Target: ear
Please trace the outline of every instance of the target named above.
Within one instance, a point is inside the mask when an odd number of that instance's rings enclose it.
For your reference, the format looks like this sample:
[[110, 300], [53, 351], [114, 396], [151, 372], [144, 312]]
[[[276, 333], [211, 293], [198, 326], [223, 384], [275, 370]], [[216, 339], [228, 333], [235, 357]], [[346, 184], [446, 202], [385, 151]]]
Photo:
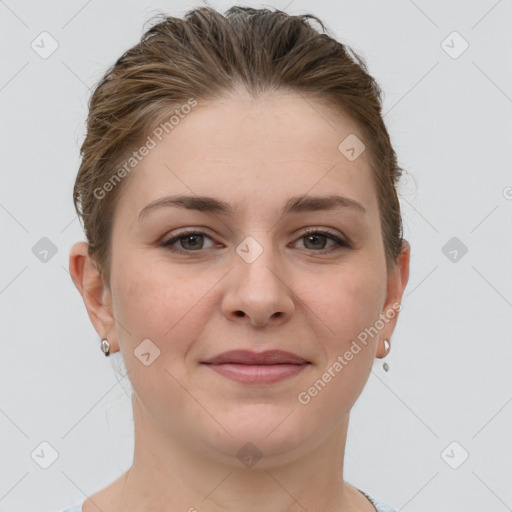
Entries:
[[383, 358], [389, 353], [385, 347], [384, 340], [390, 340], [398, 319], [403, 293], [409, 278], [410, 244], [405, 240], [403, 240], [401, 250], [394, 267], [388, 274], [387, 289], [387, 297], [382, 311], [384, 326], [380, 334], [377, 352], [377, 358]]
[[109, 289], [105, 284], [97, 268], [89, 254], [89, 244], [86, 242], [78, 242], [73, 245], [70, 251], [69, 262], [69, 269], [73, 282], [77, 288], [81, 295], [88, 313], [90, 319], [94, 327], [101, 339], [108, 339], [111, 349], [111, 353], [119, 350], [115, 328], [115, 323], [112, 311], [111, 302], [111, 293]]

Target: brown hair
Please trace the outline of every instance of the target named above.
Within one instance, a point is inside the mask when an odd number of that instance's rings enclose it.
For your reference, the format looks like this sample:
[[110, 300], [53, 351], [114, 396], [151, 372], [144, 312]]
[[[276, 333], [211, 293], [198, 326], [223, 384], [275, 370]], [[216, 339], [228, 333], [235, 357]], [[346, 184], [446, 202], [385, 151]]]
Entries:
[[[402, 225], [400, 206], [395, 187], [402, 173], [382, 117], [381, 88], [367, 72], [366, 64], [353, 50], [329, 36], [323, 22], [311, 14], [293, 16], [279, 10], [257, 9], [233, 6], [224, 15], [209, 7], [201, 7], [186, 13], [182, 19], [159, 14], [155, 18], [163, 18], [143, 34], [140, 42], [125, 52], [117, 62], [108, 69], [90, 98], [86, 137], [81, 147], [82, 160], [74, 186], [73, 199], [78, 216], [83, 218], [90, 254], [103, 277], [106, 285], [110, 285], [110, 245], [114, 210], [126, 178], [110, 190], [105, 198], [98, 198], [96, 191], [112, 178], [131, 150], [178, 107], [193, 98], [197, 101], [213, 100], [241, 85], [254, 97], [266, 91], [280, 90], [306, 94], [344, 112], [357, 123], [364, 135], [364, 143], [369, 151], [373, 180], [376, 187], [388, 271], [394, 265], [402, 244]], [[317, 21], [324, 33], [320, 33], [309, 24], [310, 19]]]

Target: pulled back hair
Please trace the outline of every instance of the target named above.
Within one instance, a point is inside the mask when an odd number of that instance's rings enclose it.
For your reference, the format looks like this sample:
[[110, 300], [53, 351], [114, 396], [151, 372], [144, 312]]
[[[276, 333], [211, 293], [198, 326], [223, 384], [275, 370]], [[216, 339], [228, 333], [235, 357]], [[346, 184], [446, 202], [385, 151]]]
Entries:
[[[80, 149], [81, 162], [74, 186], [73, 198], [78, 217], [82, 218], [90, 255], [106, 285], [110, 288], [110, 272], [111, 238], [114, 212], [127, 176], [101, 198], [96, 192], [112, 179], [131, 151], [178, 108], [192, 99], [198, 102], [214, 100], [242, 85], [254, 98], [268, 91], [294, 92], [320, 101], [349, 116], [361, 130], [368, 153], [378, 200], [382, 236], [388, 270], [394, 266], [402, 245], [402, 222], [396, 188], [402, 173], [382, 117], [382, 91], [372, 76], [368, 74], [365, 62], [353, 50], [329, 36], [323, 22], [311, 14], [293, 16], [279, 10], [257, 9], [234, 6], [222, 14], [209, 7], [201, 7], [187, 12], [182, 19], [161, 14], [155, 17], [157, 22], [144, 33], [139, 43], [129, 49], [105, 73], [90, 98], [85, 140]], [[309, 23], [315, 20], [323, 30], [319, 31]]]

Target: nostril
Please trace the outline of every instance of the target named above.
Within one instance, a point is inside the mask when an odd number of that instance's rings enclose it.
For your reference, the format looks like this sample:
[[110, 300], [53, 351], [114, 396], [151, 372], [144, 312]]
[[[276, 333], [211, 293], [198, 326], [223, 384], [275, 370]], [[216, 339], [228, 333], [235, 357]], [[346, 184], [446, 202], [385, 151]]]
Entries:
[[245, 315], [243, 311], [237, 311], [236, 314], [237, 316], [241, 317]]

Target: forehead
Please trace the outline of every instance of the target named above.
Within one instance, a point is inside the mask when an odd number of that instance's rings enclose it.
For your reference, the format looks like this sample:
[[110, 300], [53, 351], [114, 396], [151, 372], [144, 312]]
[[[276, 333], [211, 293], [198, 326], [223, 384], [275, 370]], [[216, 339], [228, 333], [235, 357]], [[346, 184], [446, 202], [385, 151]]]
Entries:
[[[163, 140], [169, 146], [179, 147], [189, 160], [218, 157], [263, 163], [270, 159], [274, 161], [281, 152], [287, 160], [306, 157], [318, 163], [333, 163], [333, 156], [338, 157], [340, 142], [350, 135], [354, 135], [362, 140], [363, 136], [356, 123], [338, 109], [307, 96], [295, 93], [273, 92], [254, 98], [244, 91], [228, 94], [213, 101], [199, 104], [180, 120], [178, 125]], [[157, 157], [158, 151], [152, 156]]]
[[349, 160], [339, 147], [347, 138], [355, 137], [362, 142], [363, 136], [357, 124], [339, 110], [309, 97], [293, 93], [279, 93], [267, 94], [255, 99], [242, 92], [217, 99], [208, 103], [199, 103], [186, 114], [182, 114], [177, 124], [159, 139], [153, 134], [149, 134], [154, 145], [140, 161], [128, 177], [118, 208], [137, 215], [148, 203], [166, 195], [182, 194], [215, 196], [234, 205], [237, 211], [275, 204], [280, 209], [288, 197], [306, 194], [340, 193], [363, 203], [369, 211], [376, 210], [377, 204], [372, 183], [369, 156], [365, 149], [356, 160]]

